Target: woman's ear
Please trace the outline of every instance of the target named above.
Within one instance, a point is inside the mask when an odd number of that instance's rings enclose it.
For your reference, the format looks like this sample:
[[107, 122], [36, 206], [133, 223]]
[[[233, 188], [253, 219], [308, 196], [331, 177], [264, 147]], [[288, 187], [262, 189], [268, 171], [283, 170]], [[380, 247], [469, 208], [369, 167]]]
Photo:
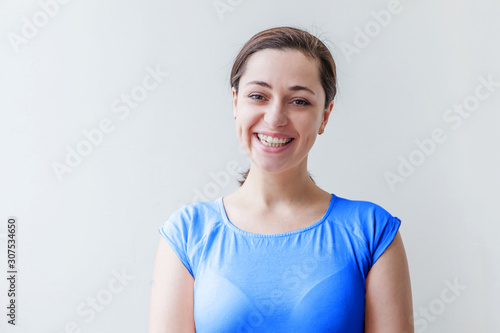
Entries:
[[319, 133], [323, 133], [327, 123], [328, 123], [329, 117], [333, 108], [334, 103], [332, 99], [329, 104], [327, 108], [325, 109], [323, 113], [323, 117], [321, 125], [319, 131]]
[[236, 108], [237, 110], [237, 94], [235, 89], [233, 86], [232, 90], [233, 106], [233, 115], [236, 120], [237, 113]]

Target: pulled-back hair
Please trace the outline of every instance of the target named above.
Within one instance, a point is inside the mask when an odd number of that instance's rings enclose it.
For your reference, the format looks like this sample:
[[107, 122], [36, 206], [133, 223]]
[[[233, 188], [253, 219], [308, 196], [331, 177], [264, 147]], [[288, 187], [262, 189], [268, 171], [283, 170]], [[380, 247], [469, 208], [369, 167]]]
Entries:
[[[239, 89], [239, 81], [245, 72], [248, 58], [253, 54], [261, 50], [267, 49], [286, 50], [297, 50], [317, 61], [319, 65], [320, 81], [325, 93], [325, 101], [324, 108], [327, 109], [329, 104], [334, 98], [337, 92], [337, 83], [336, 66], [333, 58], [329, 50], [321, 40], [304, 30], [292, 27], [286, 26], [284, 27], [276, 27], [261, 31], [250, 38], [242, 48], [236, 57], [231, 71], [230, 82], [231, 87], [234, 88], [237, 96]], [[243, 180], [239, 182], [241, 187], [248, 175], [249, 170], [242, 172]], [[309, 173], [310, 178], [314, 181]]]

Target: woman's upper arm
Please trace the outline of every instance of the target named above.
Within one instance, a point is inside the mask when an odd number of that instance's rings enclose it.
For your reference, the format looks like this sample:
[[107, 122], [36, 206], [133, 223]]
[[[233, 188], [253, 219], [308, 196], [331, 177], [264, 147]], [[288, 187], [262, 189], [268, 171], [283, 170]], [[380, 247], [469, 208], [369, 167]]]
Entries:
[[398, 231], [393, 241], [371, 268], [366, 279], [365, 312], [365, 333], [414, 333], [413, 320], [413, 310], [410, 277], [406, 254], [400, 233]]
[[155, 261], [151, 291], [148, 333], [195, 332], [194, 315], [194, 279], [187, 269], [182, 263], [165, 239], [161, 237], [159, 243]]

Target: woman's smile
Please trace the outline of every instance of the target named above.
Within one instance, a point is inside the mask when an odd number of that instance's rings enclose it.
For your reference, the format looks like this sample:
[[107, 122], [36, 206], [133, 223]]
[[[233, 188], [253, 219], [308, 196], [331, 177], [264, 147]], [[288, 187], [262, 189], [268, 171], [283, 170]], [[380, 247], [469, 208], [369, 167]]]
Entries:
[[281, 138], [273, 137], [262, 134], [254, 133], [253, 137], [255, 142], [257, 141], [256, 145], [260, 147], [263, 151], [273, 153], [278, 153], [283, 151], [289, 148], [294, 140], [293, 138]]

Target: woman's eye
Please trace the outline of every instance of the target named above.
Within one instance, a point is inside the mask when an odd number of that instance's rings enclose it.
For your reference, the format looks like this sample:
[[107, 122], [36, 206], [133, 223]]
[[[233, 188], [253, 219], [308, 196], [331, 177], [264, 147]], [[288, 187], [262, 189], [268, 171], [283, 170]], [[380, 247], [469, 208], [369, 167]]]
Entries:
[[258, 94], [253, 94], [249, 95], [250, 98], [256, 100], [262, 100], [263, 98], [263, 96]]
[[[310, 105], [310, 103], [308, 101], [300, 99], [296, 99], [298, 100], [294, 100], [293, 103], [295, 103], [296, 105], [307, 106], [305, 105]], [[297, 102], [299, 103], [296, 103]]]

